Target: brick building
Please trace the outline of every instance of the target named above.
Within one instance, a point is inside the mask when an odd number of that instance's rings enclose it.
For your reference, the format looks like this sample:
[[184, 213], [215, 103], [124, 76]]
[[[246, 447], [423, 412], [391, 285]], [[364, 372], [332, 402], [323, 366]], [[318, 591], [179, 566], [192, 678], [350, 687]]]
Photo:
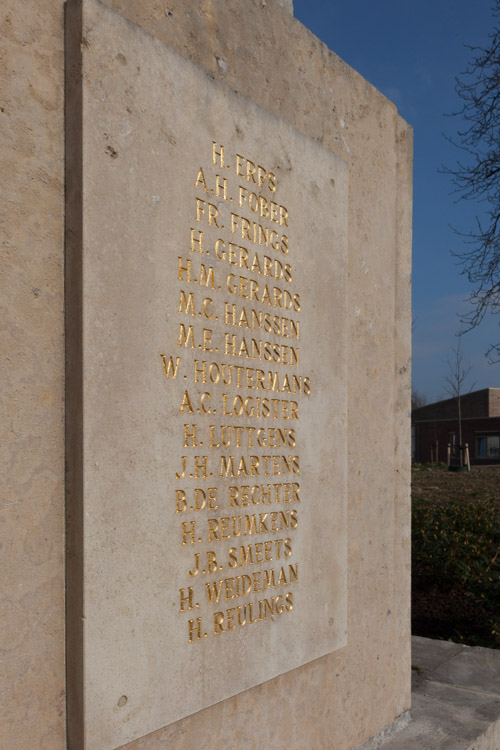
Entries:
[[[472, 464], [500, 464], [500, 388], [487, 388], [464, 395], [461, 400], [462, 412], [462, 445], [468, 444]], [[447, 445], [451, 446], [452, 457], [458, 458], [459, 434], [457, 398], [451, 398], [421, 407], [412, 411], [412, 460], [422, 462], [436, 460], [436, 450], [439, 461], [447, 461]]]

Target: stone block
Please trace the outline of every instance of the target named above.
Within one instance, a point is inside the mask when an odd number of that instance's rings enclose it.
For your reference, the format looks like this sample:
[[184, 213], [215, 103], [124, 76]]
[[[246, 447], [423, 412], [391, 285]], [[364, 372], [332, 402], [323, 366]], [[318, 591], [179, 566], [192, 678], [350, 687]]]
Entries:
[[[349, 750], [389, 725], [410, 706], [409, 599], [409, 433], [411, 158], [411, 129], [400, 119], [394, 106], [309, 32], [276, 0], [168, 0], [107, 0], [106, 6], [211, 76], [308, 139], [347, 164], [347, 294], [346, 315], [347, 421], [345, 445], [348, 474], [346, 523], [347, 645], [127, 744], [127, 750], [190, 750], [194, 747], [271, 747], [278, 750], [308, 746]], [[12, 750], [65, 750], [65, 722], [71, 731], [83, 724], [80, 705], [70, 701], [65, 714], [64, 615], [64, 348], [69, 376], [76, 391], [74, 364], [80, 362], [83, 342], [64, 336], [64, 308], [72, 309], [82, 270], [76, 268], [63, 297], [63, 241], [64, 193], [83, 181], [78, 173], [68, 173], [66, 187], [63, 180], [64, 141], [70, 150], [81, 140], [80, 123], [64, 132], [63, 107], [69, 115], [79, 91], [63, 90], [63, 1], [59, 0], [19, 3], [7, 0], [2, 9], [5, 80], [0, 118], [6, 135], [0, 148], [6, 200], [2, 281], [5, 291], [6, 390], [1, 422], [6, 496], [0, 511], [6, 542], [1, 551], [7, 585], [2, 588], [4, 622], [1, 744]], [[75, 616], [82, 603], [82, 589], [70, 586], [66, 592], [69, 641], [78, 644], [84, 629]], [[67, 682], [73, 697], [82, 688], [81, 650], [67, 651]], [[69, 513], [68, 568], [74, 571], [83, 561], [76, 543], [81, 527]], [[68, 444], [82, 433], [81, 408], [71, 409], [72, 389], [66, 407]], [[112, 141], [101, 168], [116, 169], [122, 153]], [[67, 484], [68, 502], [79, 488], [79, 476]], [[114, 63], [132, 75], [122, 59], [105, 60], [104, 69]], [[99, 71], [87, 83], [99, 97]], [[113, 217], [105, 216], [102, 230], [108, 233]], [[126, 129], [113, 132], [126, 144]], [[138, 541], [143, 530], [141, 521], [136, 527]], [[77, 222], [67, 230], [82, 231]], [[107, 318], [103, 334], [113, 325]]]

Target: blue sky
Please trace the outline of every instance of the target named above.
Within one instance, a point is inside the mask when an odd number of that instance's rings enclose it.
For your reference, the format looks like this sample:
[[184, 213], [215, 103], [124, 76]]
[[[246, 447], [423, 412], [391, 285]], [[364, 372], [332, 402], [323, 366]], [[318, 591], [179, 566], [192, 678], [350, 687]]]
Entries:
[[[329, 47], [373, 84], [395, 103], [399, 112], [414, 128], [413, 297], [414, 332], [413, 337], [413, 387], [432, 401], [444, 396], [444, 382], [447, 372], [446, 360], [457, 343], [455, 336], [460, 326], [458, 314], [468, 309], [466, 299], [470, 289], [449, 251], [463, 248], [463, 241], [451, 227], [466, 231], [472, 227], [478, 207], [470, 202], [456, 202], [449, 176], [437, 173], [442, 163], [453, 167], [460, 152], [445, 140], [443, 133], [453, 137], [460, 124], [458, 119], [444, 116], [461, 106], [455, 91], [455, 76], [465, 69], [472, 53], [463, 45], [484, 45], [493, 26], [489, 0], [421, 0], [411, 3], [405, 0], [294, 0], [294, 15]], [[478, 328], [463, 337], [462, 344], [465, 360], [471, 363], [470, 385], [480, 388], [500, 385], [500, 364], [489, 365], [485, 356], [488, 345], [500, 339], [499, 320], [489, 318]]]

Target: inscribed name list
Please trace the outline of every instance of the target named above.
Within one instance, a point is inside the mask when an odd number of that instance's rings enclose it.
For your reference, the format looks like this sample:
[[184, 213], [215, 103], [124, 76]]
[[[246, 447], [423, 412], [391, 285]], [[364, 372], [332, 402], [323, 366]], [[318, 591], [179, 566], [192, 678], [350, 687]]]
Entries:
[[86, 747], [93, 750], [113, 748], [335, 650], [346, 644], [346, 317], [347, 173], [342, 160], [94, 1], [83, 4], [87, 43], [83, 48], [83, 288], [84, 684]]

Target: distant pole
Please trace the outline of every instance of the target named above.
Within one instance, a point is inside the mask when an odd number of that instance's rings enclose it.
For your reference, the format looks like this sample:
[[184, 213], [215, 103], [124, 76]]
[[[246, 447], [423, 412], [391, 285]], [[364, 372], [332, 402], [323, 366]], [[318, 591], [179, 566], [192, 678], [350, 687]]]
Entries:
[[447, 450], [447, 462], [448, 468], [451, 464], [451, 445], [452, 444], [448, 443]]
[[470, 473], [471, 468], [470, 464], [470, 460], [469, 447], [467, 442], [465, 445], [465, 460], [467, 467], [467, 469]]
[[458, 415], [459, 437], [459, 445], [462, 446], [462, 426], [461, 405], [461, 395], [459, 391], [458, 396]]

